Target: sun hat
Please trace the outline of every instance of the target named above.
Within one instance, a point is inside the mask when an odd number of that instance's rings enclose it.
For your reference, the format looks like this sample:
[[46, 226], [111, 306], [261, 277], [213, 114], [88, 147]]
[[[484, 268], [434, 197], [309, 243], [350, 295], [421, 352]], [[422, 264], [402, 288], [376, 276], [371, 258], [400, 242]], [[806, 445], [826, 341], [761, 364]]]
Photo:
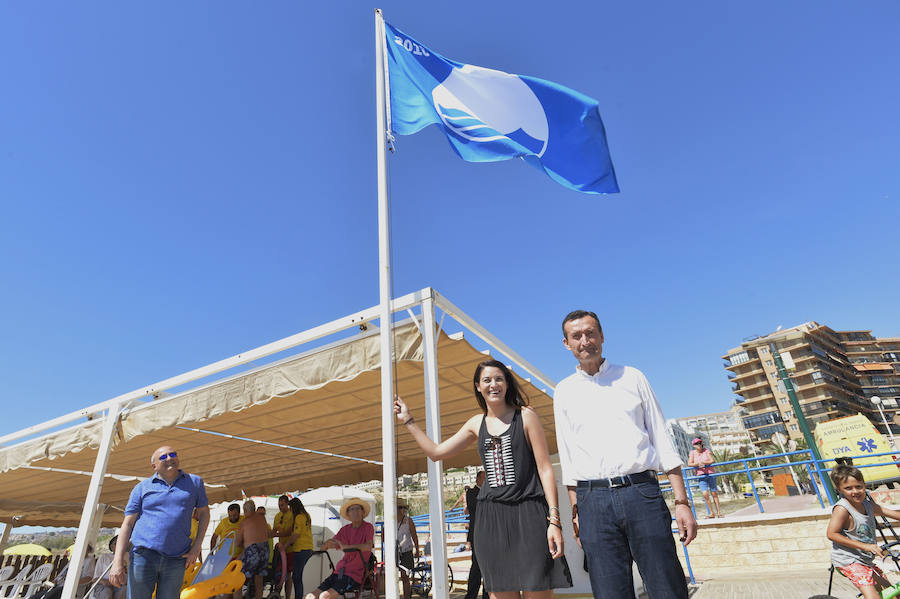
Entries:
[[701, 444], [703, 443], [702, 439], [698, 437], [695, 437], [692, 441], [692, 445], [699, 444], [697, 443]]
[[357, 497], [353, 497], [346, 500], [342, 505], [340, 509], [340, 513], [343, 518], [347, 520], [350, 520], [348, 512], [349, 508], [354, 505], [360, 505], [363, 509], [363, 518], [367, 517], [370, 511], [370, 507], [367, 501]]

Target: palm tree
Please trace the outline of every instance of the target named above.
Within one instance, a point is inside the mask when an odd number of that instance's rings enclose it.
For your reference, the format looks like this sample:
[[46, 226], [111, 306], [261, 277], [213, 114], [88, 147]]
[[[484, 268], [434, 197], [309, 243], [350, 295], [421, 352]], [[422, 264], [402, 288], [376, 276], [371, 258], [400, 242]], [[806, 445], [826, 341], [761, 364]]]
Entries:
[[730, 494], [735, 497], [739, 487], [737, 482], [743, 473], [743, 467], [741, 463], [735, 463], [719, 465], [720, 463], [729, 462], [736, 459], [740, 459], [742, 456], [726, 448], [721, 450], [713, 450], [712, 453], [717, 474], [723, 472], [738, 471], [733, 474], [722, 475], [716, 476], [717, 482], [721, 483], [723, 490], [727, 489]]

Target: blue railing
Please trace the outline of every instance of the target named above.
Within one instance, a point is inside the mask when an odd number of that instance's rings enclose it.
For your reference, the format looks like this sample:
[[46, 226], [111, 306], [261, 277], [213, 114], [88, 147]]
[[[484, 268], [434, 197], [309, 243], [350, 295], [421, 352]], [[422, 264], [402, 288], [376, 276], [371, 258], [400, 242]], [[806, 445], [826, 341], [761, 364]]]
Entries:
[[[743, 458], [712, 464], [716, 470], [711, 476], [718, 478], [726, 476], [745, 475], [760, 513], [765, 512], [755, 478], [754, 473], [792, 467], [803, 467], [809, 476], [810, 484], [821, 506], [825, 507], [826, 500], [833, 506], [838, 499], [832, 495], [829, 487], [821, 482], [830, 474], [831, 468], [825, 465], [834, 459], [815, 460], [809, 450], [798, 451]], [[463, 507], [445, 511], [446, 533], [465, 533], [469, 515], [464, 514]], [[865, 469], [878, 466], [896, 466], [897, 462], [892, 459], [896, 451], [846, 456], [855, 459], [888, 456], [887, 461], [868, 464], [853, 464], [865, 473]], [[692, 467], [684, 467], [683, 472], [691, 509], [695, 517], [697, 516], [693, 491], [698, 486], [696, 482], [701, 477], [691, 474], [697, 470]], [[430, 533], [430, 514], [411, 516], [417, 532]], [[689, 576], [692, 583], [696, 583], [687, 546], [681, 543]], [[741, 466], [734, 470], [722, 471], [720, 467], [735, 464]], [[671, 487], [665, 483], [661, 483], [662, 492], [671, 492]], [[379, 531], [384, 527], [381, 521], [375, 525]], [[672, 532], [678, 534], [677, 526], [673, 525]], [[898, 480], [900, 480], [900, 468], [898, 470]], [[659, 473], [659, 477], [664, 477], [664, 473]]]
[[[825, 507], [826, 499], [830, 505], [834, 505], [838, 498], [832, 495], [830, 487], [822, 483], [832, 470], [825, 465], [834, 459], [815, 460], [809, 450], [796, 451], [755, 457], [742, 458], [724, 462], [717, 462], [712, 465], [716, 470], [711, 476], [716, 478], [743, 474], [746, 478], [760, 513], [765, 512], [753, 473], [783, 468], [797, 467], [804, 468], [807, 472], [812, 490], [816, 495], [821, 507]], [[853, 464], [865, 473], [865, 469], [878, 466], [896, 466], [897, 462], [892, 459], [896, 451], [846, 456], [855, 459], [887, 456], [886, 460], [868, 464]], [[702, 477], [691, 474], [697, 470], [692, 467], [685, 467], [683, 471], [689, 499], [695, 515], [693, 490], [698, 486], [694, 483]], [[724, 472], [720, 467], [737, 463], [741, 468]], [[663, 491], [672, 491], [666, 484]], [[896, 478], [900, 479], [900, 469], [898, 469]], [[755, 462], [756, 466], [751, 465]]]

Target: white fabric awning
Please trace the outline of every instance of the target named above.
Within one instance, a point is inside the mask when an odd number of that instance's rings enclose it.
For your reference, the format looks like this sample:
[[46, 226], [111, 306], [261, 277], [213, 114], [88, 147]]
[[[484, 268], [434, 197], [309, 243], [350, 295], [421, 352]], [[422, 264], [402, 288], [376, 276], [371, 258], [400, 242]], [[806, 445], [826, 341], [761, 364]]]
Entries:
[[[333, 484], [352, 484], [381, 478], [380, 349], [376, 330], [307, 353], [129, 409], [123, 415], [102, 488], [100, 502], [123, 509], [136, 478], [150, 476], [149, 458], [160, 445], [172, 445], [178, 452], [184, 470], [203, 476], [211, 502], [237, 498], [244, 492], [249, 495], [272, 494]], [[102, 428], [102, 418], [0, 449], [0, 521], [22, 515], [17, 524], [76, 526], [81, 515]], [[461, 335], [438, 337], [438, 372], [442, 436], [447, 439], [479, 408], [474, 398], [472, 378], [476, 364], [488, 357], [471, 346]], [[419, 422], [424, 423], [423, 339], [415, 323], [395, 327], [396, 387]], [[426, 458], [405, 431], [397, 430], [398, 474], [426, 471]], [[519, 380], [543, 421], [551, 453], [557, 451], [550, 397], [528, 382]], [[479, 463], [474, 445], [467, 451], [443, 464], [448, 467]], [[102, 524], [112, 527], [121, 523], [122, 512], [108, 510]]]

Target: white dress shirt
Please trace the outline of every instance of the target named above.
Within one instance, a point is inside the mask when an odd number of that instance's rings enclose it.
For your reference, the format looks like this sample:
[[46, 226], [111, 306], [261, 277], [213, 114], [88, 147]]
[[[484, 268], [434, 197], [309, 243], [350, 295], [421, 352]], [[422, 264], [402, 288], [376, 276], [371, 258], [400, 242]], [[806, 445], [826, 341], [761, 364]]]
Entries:
[[642, 472], [649, 469], [668, 471], [680, 466], [682, 462], [669, 437], [660, 406], [646, 377], [636, 368], [611, 364], [606, 359], [596, 374], [589, 375], [580, 369], [559, 383], [554, 393], [554, 411], [557, 441], [564, 485], [573, 486], [580, 480], [592, 480]]

